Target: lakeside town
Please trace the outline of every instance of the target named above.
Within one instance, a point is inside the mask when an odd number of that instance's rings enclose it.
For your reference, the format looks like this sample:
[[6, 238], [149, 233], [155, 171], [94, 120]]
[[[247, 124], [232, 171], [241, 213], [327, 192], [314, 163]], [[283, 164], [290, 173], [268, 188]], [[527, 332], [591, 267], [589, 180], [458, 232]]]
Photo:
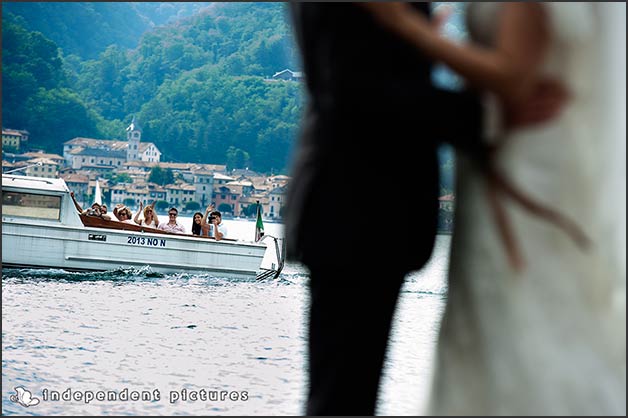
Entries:
[[[63, 178], [81, 204], [86, 207], [92, 203], [97, 183], [101, 190], [103, 202], [113, 206], [120, 203], [137, 210], [140, 204], [146, 205], [155, 202], [157, 211], [162, 212], [173, 206], [179, 208], [182, 213], [201, 211], [211, 203], [228, 218], [251, 218], [255, 216], [258, 201], [262, 208], [262, 216], [269, 220], [282, 221], [283, 209], [290, 177], [285, 175], [269, 175], [246, 169], [236, 169], [228, 170], [226, 165], [212, 164], [165, 162], [161, 161], [162, 153], [154, 143], [142, 141], [142, 128], [134, 119], [126, 129], [126, 140], [109, 140], [80, 137], [73, 138], [63, 143], [63, 155], [46, 153], [42, 151], [19, 152], [28, 148], [29, 132], [22, 130], [2, 129], [3, 152], [2, 173], [9, 172], [36, 177]], [[438, 229], [442, 232], [451, 232], [454, 203], [454, 194], [439, 196], [440, 221]], [[16, 151], [11, 154], [7, 149]]]
[[[270, 220], [280, 220], [289, 177], [284, 175], [267, 175], [244, 169], [227, 171], [227, 165], [210, 164], [161, 162], [161, 152], [153, 142], [142, 142], [142, 129], [134, 120], [126, 130], [126, 141], [76, 137], [63, 143], [63, 155], [35, 151], [19, 153], [19, 149], [27, 147], [29, 132], [2, 128], [3, 150], [2, 168], [4, 172], [14, 171], [18, 174], [38, 177], [63, 178], [78, 200], [86, 208], [92, 203], [97, 181], [101, 190], [104, 202], [111, 206], [120, 203], [136, 209], [140, 203], [146, 205], [155, 202], [157, 211], [164, 211], [173, 206], [178, 207], [184, 214], [202, 210], [211, 203], [228, 217], [254, 217], [258, 201], [261, 205], [264, 217]], [[4, 152], [8, 148], [18, 151], [14, 153]]]

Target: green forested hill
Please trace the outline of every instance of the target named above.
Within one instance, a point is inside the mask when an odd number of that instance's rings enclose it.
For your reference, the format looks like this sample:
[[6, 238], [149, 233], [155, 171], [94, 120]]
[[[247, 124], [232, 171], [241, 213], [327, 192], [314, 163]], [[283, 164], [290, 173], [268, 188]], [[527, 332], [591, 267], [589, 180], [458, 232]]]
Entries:
[[211, 3], [201, 2], [2, 2], [3, 14], [10, 13], [23, 19], [23, 24], [26, 29], [41, 32], [48, 38], [57, 44], [65, 56], [76, 55], [84, 59], [95, 59], [107, 46], [116, 45], [127, 48], [135, 48], [144, 32], [155, 26], [173, 22], [192, 15], [202, 8], [206, 7]]
[[143, 33], [150, 28], [150, 21], [138, 13], [131, 3], [99, 2], [81, 3], [59, 2], [3, 2], [3, 20], [8, 13], [21, 17], [25, 29], [41, 32], [63, 50], [64, 55], [77, 55], [82, 58], [96, 58], [108, 45], [115, 44], [128, 48], [134, 48]]
[[[111, 139], [125, 139], [125, 130], [134, 115], [144, 130], [143, 140], [154, 143], [161, 149], [163, 161], [196, 162], [227, 164], [231, 168], [247, 167], [257, 171], [285, 172], [298, 127], [303, 101], [302, 85], [296, 82], [268, 81], [268, 77], [286, 68], [298, 70], [299, 64], [291, 29], [287, 23], [285, 3], [69, 3], [2, 3], [2, 127], [30, 130], [30, 146], [61, 154], [63, 142], [78, 136]], [[446, 189], [451, 189], [451, 168], [444, 177]], [[452, 165], [450, 153], [443, 153], [444, 164]]]
[[[291, 31], [285, 21], [285, 5], [280, 3], [213, 3], [192, 17], [144, 33], [135, 49], [128, 49], [122, 41], [109, 46], [94, 59], [84, 60], [77, 56], [63, 56], [47, 35], [47, 26], [40, 25], [41, 33], [29, 30], [37, 13], [44, 13], [38, 5], [29, 11], [31, 24], [3, 9], [3, 126], [30, 130], [33, 144], [53, 152], [60, 152], [63, 141], [79, 136], [118, 138], [124, 137], [124, 128], [134, 114], [144, 129], [143, 139], [157, 144], [166, 160], [226, 163], [231, 166], [246, 165], [252, 169], [281, 171], [285, 168], [301, 110], [301, 86], [295, 82], [268, 82], [267, 77], [285, 68], [298, 69]], [[90, 31], [73, 29], [64, 34], [78, 42], [82, 36], [89, 37]], [[127, 3], [110, 3], [111, 8], [116, 4], [129, 11]], [[100, 18], [107, 19], [104, 11]]]

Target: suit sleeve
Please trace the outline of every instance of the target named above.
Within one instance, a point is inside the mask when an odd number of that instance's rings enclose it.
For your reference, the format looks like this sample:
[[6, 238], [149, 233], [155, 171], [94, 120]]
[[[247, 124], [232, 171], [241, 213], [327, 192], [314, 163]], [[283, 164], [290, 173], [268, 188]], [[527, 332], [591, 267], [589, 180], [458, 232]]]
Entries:
[[480, 152], [484, 147], [485, 118], [483, 105], [479, 95], [472, 91], [457, 92], [435, 89], [430, 104], [430, 112], [436, 136], [440, 141], [451, 145], [458, 150], [472, 154]]

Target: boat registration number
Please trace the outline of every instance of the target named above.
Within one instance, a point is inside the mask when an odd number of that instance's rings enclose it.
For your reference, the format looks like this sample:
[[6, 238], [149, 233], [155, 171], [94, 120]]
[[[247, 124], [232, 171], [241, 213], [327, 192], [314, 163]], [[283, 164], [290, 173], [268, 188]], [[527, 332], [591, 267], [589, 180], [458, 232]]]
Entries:
[[127, 242], [128, 244], [144, 246], [159, 247], [166, 247], [166, 239], [151, 238], [145, 237], [131, 236], [127, 236]]

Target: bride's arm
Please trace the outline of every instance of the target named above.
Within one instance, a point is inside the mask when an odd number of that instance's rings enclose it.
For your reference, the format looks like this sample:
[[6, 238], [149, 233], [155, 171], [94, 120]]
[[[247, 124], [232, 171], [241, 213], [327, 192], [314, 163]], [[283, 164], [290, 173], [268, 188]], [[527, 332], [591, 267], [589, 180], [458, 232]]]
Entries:
[[548, 45], [549, 37], [549, 30], [542, 4], [533, 3], [503, 3], [500, 15], [495, 47], [483, 47], [476, 44], [459, 45], [444, 38], [425, 16], [405, 3], [392, 3], [366, 2], [359, 4], [366, 8], [382, 24], [411, 42], [434, 60], [443, 62], [477, 88], [494, 92], [508, 105], [515, 105], [524, 101], [533, 94], [534, 84], [537, 80], [537, 71]]

